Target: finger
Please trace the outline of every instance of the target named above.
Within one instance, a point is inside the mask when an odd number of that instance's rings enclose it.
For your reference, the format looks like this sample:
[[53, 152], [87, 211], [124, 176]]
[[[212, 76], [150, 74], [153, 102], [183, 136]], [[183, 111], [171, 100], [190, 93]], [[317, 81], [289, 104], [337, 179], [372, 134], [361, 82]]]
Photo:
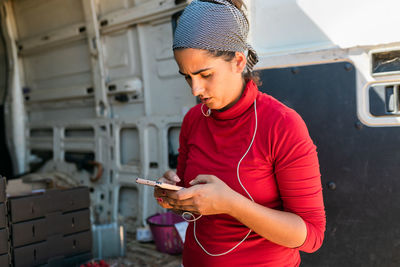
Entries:
[[166, 199], [163, 201], [167, 201], [167, 204], [172, 208], [170, 209], [184, 211], [189, 211], [193, 213], [199, 213], [198, 207], [195, 206], [192, 200], [178, 201], [174, 201], [170, 199]]
[[154, 194], [153, 192], [154, 197], [157, 197], [155, 198], [165, 196], [167, 195], [166, 190], [162, 189], [158, 187], [154, 187]]
[[173, 209], [179, 210], [185, 212], [183, 211], [189, 212], [193, 214], [199, 215], [200, 213], [195, 206], [186, 205], [184, 206], [176, 205], [172, 207], [174, 208]]
[[169, 179], [170, 178], [163, 177], [159, 177], [161, 178], [157, 179], [157, 182], [159, 182], [171, 184], [175, 185], [176, 183], [176, 182]]
[[212, 177], [209, 175], [198, 175], [196, 178], [189, 182], [190, 185], [203, 184], [212, 182]]
[[181, 180], [174, 171], [170, 170], [166, 172], [163, 176], [167, 179], [174, 182], [180, 182]]
[[195, 187], [185, 188], [184, 188], [178, 191], [166, 190], [165, 189], [166, 197], [167, 197], [171, 199], [180, 200], [184, 200], [192, 198], [196, 193], [196, 192], [198, 189], [198, 187], [193, 186]]
[[174, 208], [170, 205], [169, 204], [164, 198], [156, 198], [158, 204], [162, 207], [167, 209], [171, 209]]
[[175, 207], [180, 206], [178, 207], [190, 206], [194, 206], [194, 202], [193, 199], [177, 200], [178, 199], [166, 198], [163, 200], [166, 201], [170, 206]]

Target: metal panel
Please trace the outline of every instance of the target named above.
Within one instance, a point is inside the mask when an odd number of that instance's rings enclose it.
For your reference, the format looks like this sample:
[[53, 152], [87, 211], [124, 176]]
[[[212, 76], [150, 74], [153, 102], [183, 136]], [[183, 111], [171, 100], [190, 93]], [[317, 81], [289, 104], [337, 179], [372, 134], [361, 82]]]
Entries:
[[[17, 62], [12, 78], [16, 81], [12, 86], [13, 100], [25, 104], [19, 106], [12, 103], [16, 110], [8, 121], [13, 122], [12, 140], [17, 144], [14, 149], [19, 149], [18, 157], [27, 169], [19, 172], [30, 171], [51, 172], [58, 171], [66, 173], [77, 182], [91, 188], [92, 218], [96, 223], [108, 223], [123, 217], [133, 230], [136, 225], [144, 224], [146, 216], [159, 211], [149, 189], [137, 188], [133, 178], [138, 176], [151, 178], [158, 177], [168, 168], [169, 144], [176, 134], [168, 136], [168, 130], [171, 126], [179, 128], [183, 115], [196, 102], [185, 81], [179, 74], [171, 49], [172, 41], [172, 15], [184, 8], [186, 1], [130, 0], [75, 0], [69, 1], [15, 0], [7, 2], [7, 35], [13, 62]], [[71, 153], [89, 154], [103, 169], [102, 173], [81, 168], [80, 162], [71, 163], [66, 160]], [[83, 127], [94, 129], [93, 135], [77, 136], [67, 136], [69, 129]], [[120, 205], [119, 199], [135, 199], [139, 208], [132, 211], [125, 205]], [[43, 130], [53, 133], [45, 136], [32, 134]], [[119, 196], [120, 187], [132, 189]], [[98, 173], [102, 174], [94, 182], [90, 178]], [[137, 131], [132, 136], [129, 131], [133, 128]], [[17, 118], [22, 124], [14, 124]]]
[[189, 87], [186, 82], [178, 73], [178, 67], [173, 57], [172, 48], [172, 31], [171, 20], [165, 20], [153, 25], [151, 24], [138, 26], [138, 30], [141, 50], [141, 59], [143, 66], [143, 76], [145, 88], [144, 94], [145, 104], [145, 111], [147, 116], [156, 116], [182, 114], [190, 107], [195, 105], [195, 99], [192, 95]]
[[400, 231], [398, 225], [400, 221], [400, 195], [396, 192], [400, 191], [399, 172], [400, 150], [396, 148], [400, 145], [399, 129], [395, 127], [369, 128], [358, 121], [356, 111], [356, 78], [354, 66], [346, 62], [289, 68], [262, 70], [261, 77], [264, 85], [259, 88], [296, 110], [305, 120], [312, 138], [317, 146], [320, 163], [325, 204], [327, 215], [327, 227], [324, 244], [320, 250], [313, 254], [302, 254], [303, 266], [400, 266]]
[[108, 69], [109, 75], [109, 80], [112, 81], [118, 79], [134, 76], [132, 77], [141, 77], [141, 72], [140, 51], [136, 27], [132, 27], [130, 28], [125, 28], [119, 31], [110, 33], [103, 36], [104, 50], [105, 64]]
[[17, 1], [13, 1], [13, 7], [15, 11], [15, 15], [18, 22], [18, 31], [21, 39], [37, 35], [69, 25], [84, 21], [84, 17], [81, 2], [81, 0], [71, 0], [67, 1], [61, 0], [54, 0], [50, 1], [44, 0], [21, 0]]

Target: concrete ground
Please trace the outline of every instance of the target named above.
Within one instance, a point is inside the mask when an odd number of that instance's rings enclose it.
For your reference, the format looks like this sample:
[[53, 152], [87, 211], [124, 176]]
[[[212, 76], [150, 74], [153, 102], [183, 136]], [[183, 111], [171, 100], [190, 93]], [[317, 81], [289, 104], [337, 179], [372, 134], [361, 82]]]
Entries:
[[127, 242], [126, 253], [125, 257], [116, 259], [107, 260], [107, 263], [112, 267], [170, 267], [181, 267], [181, 255], [171, 255], [157, 251], [154, 243], [142, 243], [135, 240], [129, 240], [128, 238]]

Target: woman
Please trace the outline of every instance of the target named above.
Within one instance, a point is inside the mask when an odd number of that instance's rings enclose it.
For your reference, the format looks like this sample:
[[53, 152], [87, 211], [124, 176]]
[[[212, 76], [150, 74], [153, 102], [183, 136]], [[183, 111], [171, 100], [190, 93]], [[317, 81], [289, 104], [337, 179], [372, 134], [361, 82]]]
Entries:
[[155, 189], [154, 195], [162, 207], [189, 213], [193, 216], [186, 233], [183, 256], [183, 266], [298, 266], [300, 262], [299, 250], [312, 253], [321, 246], [325, 229], [325, 215], [316, 149], [300, 116], [294, 111], [270, 96], [259, 92], [250, 72], [257, 61], [257, 54], [246, 42], [248, 27], [247, 19], [241, 9], [243, 1], [204, 0], [192, 2], [185, 10], [181, 17], [175, 32], [173, 50], [180, 72], [191, 87], [193, 95], [199, 97], [202, 103], [192, 108], [185, 116], [181, 129], [177, 173], [168, 170], [159, 181], [180, 185], [186, 188], [179, 191]]

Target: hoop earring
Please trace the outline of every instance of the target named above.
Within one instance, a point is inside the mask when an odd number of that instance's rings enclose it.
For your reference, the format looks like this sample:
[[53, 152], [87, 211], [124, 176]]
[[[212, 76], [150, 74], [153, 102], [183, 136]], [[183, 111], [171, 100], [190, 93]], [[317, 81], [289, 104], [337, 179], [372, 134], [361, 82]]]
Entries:
[[211, 109], [207, 108], [209, 109], [205, 112], [207, 113], [204, 113], [203, 108], [204, 104], [202, 104], [201, 109], [202, 114], [206, 117], [209, 117], [211, 114]]

